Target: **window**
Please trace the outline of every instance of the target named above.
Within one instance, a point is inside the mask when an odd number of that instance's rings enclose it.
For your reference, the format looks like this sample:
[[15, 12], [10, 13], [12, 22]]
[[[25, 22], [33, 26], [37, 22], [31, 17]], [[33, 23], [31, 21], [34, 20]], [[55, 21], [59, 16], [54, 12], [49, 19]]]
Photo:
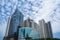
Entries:
[[32, 22], [29, 22], [29, 26], [32, 27]]

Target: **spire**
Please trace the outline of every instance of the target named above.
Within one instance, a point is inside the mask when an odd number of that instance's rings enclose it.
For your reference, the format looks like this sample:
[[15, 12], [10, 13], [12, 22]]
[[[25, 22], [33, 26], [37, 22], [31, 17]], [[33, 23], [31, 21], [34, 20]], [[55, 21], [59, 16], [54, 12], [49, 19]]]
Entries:
[[21, 15], [19, 14], [23, 14], [18, 10], [20, 9], [16, 8], [14, 14], [13, 12], [12, 16], [17, 14]]
[[16, 7], [14, 14], [17, 13], [21, 13]]

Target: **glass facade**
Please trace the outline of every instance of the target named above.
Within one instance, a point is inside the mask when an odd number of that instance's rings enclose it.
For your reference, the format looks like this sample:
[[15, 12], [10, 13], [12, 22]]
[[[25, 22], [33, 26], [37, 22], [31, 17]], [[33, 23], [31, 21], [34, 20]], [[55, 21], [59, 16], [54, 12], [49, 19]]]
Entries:
[[27, 37], [27, 34], [29, 38], [30, 37], [34, 39], [36, 38], [40, 38], [39, 33], [36, 29], [33, 29], [29, 27], [21, 27], [23, 28], [19, 28], [19, 31], [18, 40], [24, 39], [23, 40]]
[[32, 22], [30, 20], [29, 25], [31, 28], [32, 26]]
[[8, 35], [12, 35], [16, 32], [17, 32], [18, 25], [19, 26], [23, 26], [23, 15], [17, 8], [16, 10], [12, 16], [11, 17], [10, 26]]
[[18, 40], [25, 40], [27, 33], [29, 35], [31, 33], [32, 29], [27, 27], [21, 27], [23, 28], [19, 28]]

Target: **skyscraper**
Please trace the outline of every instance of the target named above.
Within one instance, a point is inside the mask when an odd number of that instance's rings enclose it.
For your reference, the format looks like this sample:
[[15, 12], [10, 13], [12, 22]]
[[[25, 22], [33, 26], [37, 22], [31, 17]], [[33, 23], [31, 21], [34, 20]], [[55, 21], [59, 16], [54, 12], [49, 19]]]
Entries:
[[40, 38], [52, 38], [53, 37], [52, 32], [51, 26], [50, 22], [46, 23], [45, 23], [44, 19], [43, 19], [39, 21], [39, 25], [38, 29], [40, 33]]
[[40, 33], [40, 38], [46, 38], [46, 34], [45, 36], [46, 32], [45, 29], [46, 31], [45, 26], [45, 21], [43, 19], [39, 21], [39, 28], [38, 29]]
[[23, 15], [17, 8], [16, 10], [12, 16], [11, 17], [10, 25], [8, 35], [10, 36], [14, 34], [17, 30], [18, 26], [23, 26]]
[[53, 38], [53, 35], [51, 25], [50, 21], [46, 23], [46, 24], [47, 36], [49, 38]]
[[6, 31], [4, 40], [8, 40], [12, 39], [13, 40], [17, 40], [15, 39], [14, 38], [16, 31], [17, 33], [18, 26], [23, 27], [23, 17], [24, 17], [22, 13], [17, 9], [16, 9], [12, 16], [8, 18], [7, 29], [6, 27], [7, 30]]

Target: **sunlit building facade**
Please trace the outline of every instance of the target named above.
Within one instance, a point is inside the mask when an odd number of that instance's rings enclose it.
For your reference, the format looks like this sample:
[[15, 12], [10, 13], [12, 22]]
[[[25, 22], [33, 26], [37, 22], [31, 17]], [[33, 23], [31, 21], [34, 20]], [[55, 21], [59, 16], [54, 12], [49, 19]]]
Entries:
[[39, 21], [39, 25], [38, 29], [40, 33], [40, 38], [46, 38], [46, 32], [45, 25], [45, 21], [43, 19]]
[[51, 26], [51, 23], [50, 22], [46, 23], [45, 24], [45, 20], [43, 19], [39, 21], [39, 25], [38, 29], [40, 33], [40, 38], [53, 38]]

